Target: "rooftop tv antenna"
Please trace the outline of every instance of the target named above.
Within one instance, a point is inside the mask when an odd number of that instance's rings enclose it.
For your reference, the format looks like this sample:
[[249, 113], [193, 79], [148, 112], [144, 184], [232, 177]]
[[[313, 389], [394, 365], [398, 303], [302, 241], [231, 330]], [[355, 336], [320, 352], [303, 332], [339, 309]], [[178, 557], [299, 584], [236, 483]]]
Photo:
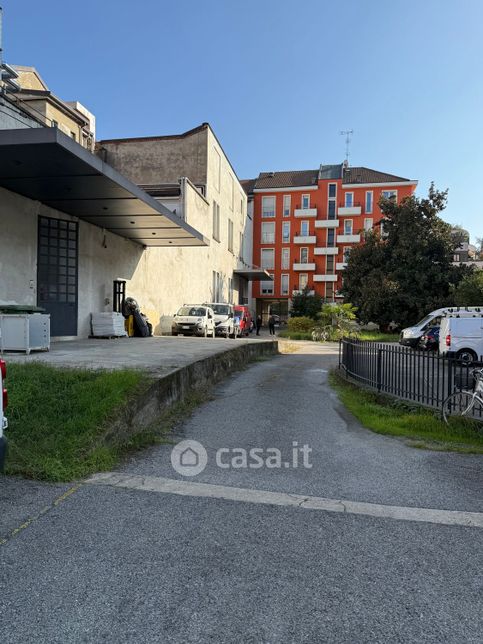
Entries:
[[340, 135], [345, 135], [346, 154], [345, 159], [346, 162], [348, 166], [348, 164], [350, 152], [350, 145], [353, 133], [353, 129], [349, 129], [351, 130], [340, 131]]

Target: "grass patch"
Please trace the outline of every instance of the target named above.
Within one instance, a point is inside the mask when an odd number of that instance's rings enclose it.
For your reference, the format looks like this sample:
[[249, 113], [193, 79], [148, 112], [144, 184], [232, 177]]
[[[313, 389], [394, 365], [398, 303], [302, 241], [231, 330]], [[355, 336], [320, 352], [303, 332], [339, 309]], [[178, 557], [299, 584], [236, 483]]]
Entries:
[[104, 371], [73, 369], [58, 369], [38, 363], [25, 365], [10, 363], [8, 370], [9, 403], [8, 412], [9, 427], [6, 433], [9, 443], [6, 467], [6, 474], [21, 475], [40, 480], [61, 481], [76, 479], [96, 471], [111, 469], [117, 462], [124, 446], [107, 443], [105, 436], [110, 423], [128, 406], [131, 399], [151, 382], [142, 372], [132, 370]]
[[399, 333], [385, 333], [378, 331], [373, 331], [367, 330], [365, 331], [359, 331], [357, 338], [361, 340], [379, 342], [399, 342]]
[[332, 372], [329, 376], [329, 382], [338, 392], [340, 400], [355, 417], [367, 428], [377, 433], [410, 439], [407, 442], [410, 446], [433, 450], [483, 454], [483, 432], [481, 424], [463, 419], [452, 419], [449, 427], [440, 418], [438, 412], [362, 389], [346, 381], [338, 372]]

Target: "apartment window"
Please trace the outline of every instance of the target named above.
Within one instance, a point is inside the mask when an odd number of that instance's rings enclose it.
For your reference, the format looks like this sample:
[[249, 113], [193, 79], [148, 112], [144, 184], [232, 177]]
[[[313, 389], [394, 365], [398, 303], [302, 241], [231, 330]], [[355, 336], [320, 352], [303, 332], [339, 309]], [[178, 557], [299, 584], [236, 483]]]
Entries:
[[344, 247], [343, 250], [343, 261], [347, 263], [348, 262], [351, 250], [351, 247]]
[[228, 278], [228, 301], [229, 303], [233, 302], [233, 280], [232, 278]]
[[271, 217], [275, 217], [275, 196], [269, 197], [262, 197], [262, 217], [265, 218]]
[[262, 269], [274, 269], [274, 249], [261, 249], [261, 265]]
[[348, 192], [346, 193], [345, 194], [345, 207], [352, 207], [353, 205], [353, 194], [352, 192]]
[[330, 183], [328, 186], [328, 195], [329, 199], [336, 198], [336, 194], [337, 184], [333, 183]]
[[310, 196], [309, 194], [305, 194], [303, 195], [302, 196], [302, 209], [309, 209], [310, 207]]
[[336, 201], [334, 200], [329, 200], [328, 205], [328, 219], [331, 220], [335, 220], [336, 218]]
[[239, 257], [242, 262], [244, 262], [244, 236], [243, 232], [240, 232], [239, 235]]
[[326, 299], [331, 300], [333, 299], [334, 293], [334, 287], [333, 283], [330, 283], [330, 282], [326, 284], [326, 292], [325, 290], [326, 295]]
[[385, 190], [387, 191], [382, 191], [382, 197], [383, 197], [387, 199], [392, 199], [396, 200], [397, 196], [397, 191], [395, 190]]
[[327, 247], [334, 247], [335, 245], [335, 229], [330, 228], [332, 229], [327, 229]]
[[285, 217], [289, 217], [291, 213], [291, 195], [284, 195], [283, 198], [283, 216]]
[[308, 249], [307, 247], [304, 247], [300, 248], [300, 263], [305, 264], [309, 263], [308, 262]]
[[301, 221], [300, 226], [300, 236], [308, 236], [309, 234], [309, 221]]
[[272, 281], [261, 281], [260, 284], [261, 294], [264, 295], [273, 295], [274, 291], [274, 282]]
[[372, 214], [373, 210], [373, 191], [366, 191], [365, 208], [365, 212], [368, 214]]
[[290, 249], [288, 248], [282, 248], [281, 255], [281, 269], [284, 270], [288, 270], [290, 266]]
[[334, 269], [335, 263], [334, 256], [330, 255], [326, 257], [326, 274], [334, 274]]
[[230, 175], [230, 181], [231, 201], [231, 210], [234, 210], [235, 200], [235, 199], [234, 178]]
[[364, 230], [367, 231], [371, 230], [373, 226], [373, 218], [364, 218]]
[[347, 235], [352, 235], [353, 223], [354, 222], [350, 219], [344, 221], [344, 234]]
[[282, 243], [286, 243], [290, 242], [290, 222], [283, 222], [282, 231]]
[[289, 275], [287, 274], [282, 274], [281, 277], [281, 295], [288, 295], [289, 293]]
[[218, 204], [214, 200], [213, 205], [213, 238], [218, 241], [220, 241], [220, 209]]
[[72, 131], [71, 132], [71, 138], [75, 141], [77, 140], [76, 133]]
[[262, 222], [262, 243], [275, 243], [275, 222]]
[[233, 236], [234, 231], [233, 222], [231, 219], [228, 219], [228, 250], [233, 253]]
[[299, 275], [299, 290], [303, 290], [307, 287], [308, 281], [308, 274], [305, 274], [303, 273]]

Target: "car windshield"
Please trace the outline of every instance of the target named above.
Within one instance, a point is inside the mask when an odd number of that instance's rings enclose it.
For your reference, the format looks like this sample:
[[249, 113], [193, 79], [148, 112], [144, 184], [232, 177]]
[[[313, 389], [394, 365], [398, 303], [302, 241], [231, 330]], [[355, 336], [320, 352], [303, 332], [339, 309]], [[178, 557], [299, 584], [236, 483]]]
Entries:
[[244, 318], [244, 314], [243, 310], [239, 310], [235, 309], [234, 312], [234, 316], [237, 318], [242, 319]]
[[215, 304], [211, 306], [215, 314], [222, 315], [229, 315], [230, 311], [230, 307], [228, 305], [222, 304]]
[[430, 314], [426, 316], [425, 317], [413, 326], [417, 327], [422, 326], [429, 322], [429, 321], [433, 319], [433, 316], [434, 315]]
[[203, 307], [190, 307], [186, 306], [180, 308], [177, 313], [178, 316], [199, 317], [204, 317], [207, 310]]

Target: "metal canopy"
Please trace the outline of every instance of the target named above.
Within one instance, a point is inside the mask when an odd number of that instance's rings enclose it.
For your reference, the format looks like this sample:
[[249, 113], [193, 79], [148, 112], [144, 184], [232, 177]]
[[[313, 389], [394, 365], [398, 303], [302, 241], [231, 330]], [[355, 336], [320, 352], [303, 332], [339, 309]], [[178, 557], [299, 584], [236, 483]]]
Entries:
[[244, 278], [250, 281], [256, 281], [260, 280], [267, 281], [273, 281], [273, 277], [266, 270], [262, 269], [240, 269], [234, 271], [234, 274]]
[[0, 131], [0, 186], [98, 226], [146, 246], [204, 246], [209, 244], [208, 240], [200, 233], [98, 157], [55, 128], [34, 128]]

